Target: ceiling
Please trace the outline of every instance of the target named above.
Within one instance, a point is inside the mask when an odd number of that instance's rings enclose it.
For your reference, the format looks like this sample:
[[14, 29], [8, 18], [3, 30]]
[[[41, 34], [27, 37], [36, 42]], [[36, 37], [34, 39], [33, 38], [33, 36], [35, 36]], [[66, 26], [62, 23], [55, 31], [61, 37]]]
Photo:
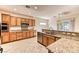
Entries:
[[[28, 5], [31, 7], [29, 8], [24, 7], [27, 5], [0, 5], [0, 9], [2, 10], [6, 10], [12, 12], [18, 13], [26, 15], [30, 15], [38, 17], [47, 18], [49, 18], [54, 16], [58, 14], [64, 12], [68, 12], [66, 11], [71, 12], [74, 10], [79, 10], [79, 6], [77, 5]], [[36, 9], [34, 8], [37, 7]]]

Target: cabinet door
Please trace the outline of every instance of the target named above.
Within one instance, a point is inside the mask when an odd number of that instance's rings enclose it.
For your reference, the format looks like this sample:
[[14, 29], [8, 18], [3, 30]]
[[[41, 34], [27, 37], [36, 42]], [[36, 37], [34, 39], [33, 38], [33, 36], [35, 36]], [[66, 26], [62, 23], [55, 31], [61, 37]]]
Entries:
[[34, 35], [32, 36], [36, 36], [36, 30], [34, 30]]
[[22, 17], [21, 22], [26, 22], [26, 20], [27, 19], [23, 18]]
[[5, 43], [10, 42], [9, 37], [9, 32], [3, 32], [2, 34], [2, 38], [1, 43]]
[[32, 26], [35, 26], [35, 20], [32, 20]]
[[48, 37], [48, 45], [49, 45], [55, 42], [55, 37]]
[[25, 20], [27, 21], [25, 22], [29, 24], [29, 19], [26, 18]]
[[43, 37], [42, 41], [44, 46], [47, 46], [48, 41], [48, 37], [45, 35], [43, 35]]
[[23, 32], [23, 37], [25, 40], [26, 36], [26, 32]]
[[10, 32], [10, 41], [15, 41], [16, 39], [16, 32]]
[[17, 26], [21, 26], [21, 18], [18, 17], [17, 20]]
[[29, 19], [29, 26], [32, 26], [32, 21], [33, 20]]
[[29, 38], [30, 36], [29, 31], [27, 31], [26, 34], [26, 38]]
[[12, 15], [11, 20], [11, 24], [9, 25], [13, 26], [16, 26], [16, 17], [13, 17]]
[[4, 14], [2, 14], [2, 22], [6, 22], [6, 23], [10, 24], [10, 15]]
[[17, 40], [19, 40], [23, 39], [22, 32], [17, 32]]
[[33, 37], [34, 34], [33, 31], [30, 31], [29, 33], [30, 37]]

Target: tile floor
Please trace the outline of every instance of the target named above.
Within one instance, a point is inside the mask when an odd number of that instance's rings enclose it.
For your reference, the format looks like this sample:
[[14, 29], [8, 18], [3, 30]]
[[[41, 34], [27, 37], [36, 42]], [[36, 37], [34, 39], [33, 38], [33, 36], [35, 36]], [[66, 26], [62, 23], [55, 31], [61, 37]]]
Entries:
[[37, 42], [37, 38], [35, 37], [33, 38], [31, 38], [22, 40], [9, 43], [5, 44], [3, 44], [1, 45], [4, 50], [3, 53], [48, 53], [48, 50], [43, 46]]

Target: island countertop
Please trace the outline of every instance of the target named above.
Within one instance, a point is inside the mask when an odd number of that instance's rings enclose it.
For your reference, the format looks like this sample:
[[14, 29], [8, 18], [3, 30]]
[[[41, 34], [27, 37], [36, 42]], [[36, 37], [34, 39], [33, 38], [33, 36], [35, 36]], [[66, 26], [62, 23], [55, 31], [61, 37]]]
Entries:
[[47, 47], [51, 52], [58, 53], [78, 53], [79, 51], [79, 41], [67, 39], [66, 38], [62, 38], [60, 39], [54, 43], [53, 43]]

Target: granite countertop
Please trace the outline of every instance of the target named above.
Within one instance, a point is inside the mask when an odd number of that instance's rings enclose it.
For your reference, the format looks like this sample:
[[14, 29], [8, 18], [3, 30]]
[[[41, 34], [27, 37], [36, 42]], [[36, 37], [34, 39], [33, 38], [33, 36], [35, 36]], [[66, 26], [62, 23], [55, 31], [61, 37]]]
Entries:
[[58, 53], [78, 53], [79, 51], [79, 41], [69, 39], [63, 38], [60, 39], [54, 43], [53, 43], [47, 47], [50, 51], [51, 49], [51, 52]]

